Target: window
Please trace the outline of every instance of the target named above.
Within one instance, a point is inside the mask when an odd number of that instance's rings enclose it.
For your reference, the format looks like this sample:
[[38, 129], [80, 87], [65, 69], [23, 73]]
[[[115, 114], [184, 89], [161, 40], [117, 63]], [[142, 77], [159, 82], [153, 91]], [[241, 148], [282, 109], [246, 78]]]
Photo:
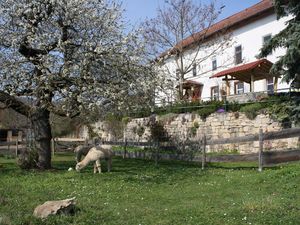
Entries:
[[264, 44], [271, 40], [272, 36], [273, 35], [269, 34], [263, 37], [263, 44]]
[[218, 100], [219, 98], [219, 86], [213, 86], [215, 87], [211, 87], [211, 99], [214, 100]]
[[218, 60], [214, 59], [212, 61], [212, 69], [213, 71], [217, 69], [217, 61]]
[[269, 93], [273, 93], [274, 91], [274, 80], [272, 76], [271, 78], [267, 78], [266, 80], [267, 88], [267, 92]]
[[243, 94], [244, 92], [244, 83], [242, 82], [236, 82], [235, 85], [235, 94], [240, 95], [238, 94]]
[[235, 48], [235, 64], [239, 64], [242, 63], [242, 46], [241, 45], [236, 47]]
[[[267, 43], [271, 40], [272, 36], [273, 35], [269, 34], [265, 36], [263, 36], [263, 45]], [[272, 54], [273, 50], [272, 52], [269, 54]]]
[[194, 77], [197, 75], [197, 65], [195, 64], [193, 64], [192, 72]]

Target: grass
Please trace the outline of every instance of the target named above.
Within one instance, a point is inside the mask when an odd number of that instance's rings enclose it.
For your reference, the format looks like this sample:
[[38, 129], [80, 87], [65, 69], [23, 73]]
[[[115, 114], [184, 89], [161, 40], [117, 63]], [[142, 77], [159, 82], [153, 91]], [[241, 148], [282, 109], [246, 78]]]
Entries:
[[[234, 224], [299, 224], [300, 218], [300, 162], [292, 163], [265, 169], [262, 173], [258, 173], [255, 164], [248, 163], [230, 164], [211, 164], [209, 169], [201, 172], [200, 165], [183, 162], [160, 162], [156, 168], [153, 161], [114, 158], [112, 172], [94, 175], [91, 166], [79, 173], [74, 171], [68, 172], [67, 168], [74, 167], [73, 155], [61, 154], [54, 157], [53, 164], [55, 169], [45, 172], [33, 171], [23, 171], [17, 168], [13, 159], [0, 157], [0, 224], [20, 224], [24, 225], [35, 224], [41, 225], [46, 224], [74, 224], [78, 225], [85, 224], [128, 224], [132, 225], [145, 224]], [[73, 216], [52, 216], [43, 221], [32, 217], [33, 210], [37, 205], [49, 200], [64, 199], [75, 196], [77, 200], [77, 213]]]

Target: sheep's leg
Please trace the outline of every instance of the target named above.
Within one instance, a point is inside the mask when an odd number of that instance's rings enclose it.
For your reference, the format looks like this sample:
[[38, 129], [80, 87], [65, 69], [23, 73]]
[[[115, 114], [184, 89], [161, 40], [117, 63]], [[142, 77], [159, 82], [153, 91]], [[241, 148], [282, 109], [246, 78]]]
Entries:
[[83, 155], [79, 152], [77, 152], [76, 155], [76, 161], [77, 163], [81, 161], [81, 156]]
[[96, 168], [97, 168], [99, 173], [101, 173], [101, 166], [100, 159], [98, 159], [95, 164], [96, 164]]
[[112, 164], [112, 158], [108, 158], [107, 161], [108, 172], [112, 171], [111, 170]]
[[94, 166], [94, 175], [97, 171], [97, 166], [95, 161]]

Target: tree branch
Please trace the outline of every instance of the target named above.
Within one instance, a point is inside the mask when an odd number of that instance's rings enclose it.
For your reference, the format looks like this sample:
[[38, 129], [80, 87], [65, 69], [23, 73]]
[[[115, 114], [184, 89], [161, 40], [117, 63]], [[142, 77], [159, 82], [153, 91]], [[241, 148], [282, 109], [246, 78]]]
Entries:
[[27, 117], [29, 117], [31, 109], [32, 108], [21, 101], [14, 97], [2, 91], [0, 91], [0, 101], [8, 107], [23, 115]]

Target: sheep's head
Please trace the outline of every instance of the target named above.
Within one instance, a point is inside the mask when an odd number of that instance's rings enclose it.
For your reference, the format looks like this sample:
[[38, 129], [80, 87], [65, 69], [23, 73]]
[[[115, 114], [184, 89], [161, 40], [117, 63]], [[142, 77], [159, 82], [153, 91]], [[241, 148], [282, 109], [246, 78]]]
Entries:
[[83, 167], [80, 161], [79, 163], [77, 163], [75, 168], [78, 173]]

